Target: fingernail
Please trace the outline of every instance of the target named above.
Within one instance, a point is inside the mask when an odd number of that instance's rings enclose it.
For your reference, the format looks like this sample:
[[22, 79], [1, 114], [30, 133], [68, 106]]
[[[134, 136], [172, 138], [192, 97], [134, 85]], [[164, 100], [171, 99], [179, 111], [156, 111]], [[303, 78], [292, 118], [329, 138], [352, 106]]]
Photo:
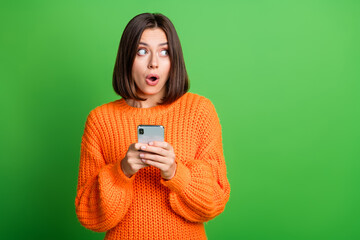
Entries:
[[140, 156], [142, 159], [144, 156], [144, 154], [141, 153]]
[[141, 146], [141, 150], [142, 148], [143, 150], [146, 149], [146, 146]]
[[153, 145], [154, 143], [153, 142], [149, 142], [149, 145]]
[[144, 163], [145, 163], [145, 160], [143, 159], [140, 160]]

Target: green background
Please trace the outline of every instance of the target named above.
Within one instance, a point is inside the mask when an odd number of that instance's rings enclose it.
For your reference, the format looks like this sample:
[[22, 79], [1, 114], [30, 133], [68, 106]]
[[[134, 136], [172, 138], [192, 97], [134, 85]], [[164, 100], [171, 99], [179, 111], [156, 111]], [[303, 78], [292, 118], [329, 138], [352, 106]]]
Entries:
[[143, 12], [161, 12], [172, 20], [179, 34], [191, 83], [190, 91], [208, 97], [215, 104], [223, 129], [224, 151], [231, 188], [231, 197], [223, 213], [205, 225], [209, 239], [360, 239], [360, 170], [360, 94], [360, 2], [355, 0], [333, 0], [272, 1], [250, 0], [228, 1], [67, 1], [2, 1], [0, 8], [1, 37], [0, 42], [1, 112], [0, 219], [1, 239], [102, 239], [104, 233], [94, 233], [82, 227], [76, 218], [74, 204], [76, 190], [81, 138], [86, 118], [92, 108], [119, 98], [112, 89], [112, 72], [122, 31], [132, 17]]

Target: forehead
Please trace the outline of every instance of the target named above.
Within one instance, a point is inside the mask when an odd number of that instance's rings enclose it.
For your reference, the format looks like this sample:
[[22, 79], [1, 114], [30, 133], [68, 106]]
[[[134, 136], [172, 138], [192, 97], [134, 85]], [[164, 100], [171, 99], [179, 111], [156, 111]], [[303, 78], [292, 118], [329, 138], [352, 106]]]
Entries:
[[160, 42], [162, 43], [167, 42], [167, 38], [165, 32], [160, 28], [148, 28], [143, 31], [140, 41], [143, 42]]

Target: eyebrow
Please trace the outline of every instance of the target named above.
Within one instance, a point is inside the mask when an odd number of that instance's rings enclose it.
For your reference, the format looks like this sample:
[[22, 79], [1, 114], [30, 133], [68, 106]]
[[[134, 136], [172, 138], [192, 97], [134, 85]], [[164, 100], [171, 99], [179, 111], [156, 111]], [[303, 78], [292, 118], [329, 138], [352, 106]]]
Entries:
[[[166, 43], [160, 43], [159, 46], [169, 45], [168, 44], [168, 42], [164, 42]], [[146, 46], [149, 46], [147, 43], [143, 42], [140, 42], [138, 43]]]

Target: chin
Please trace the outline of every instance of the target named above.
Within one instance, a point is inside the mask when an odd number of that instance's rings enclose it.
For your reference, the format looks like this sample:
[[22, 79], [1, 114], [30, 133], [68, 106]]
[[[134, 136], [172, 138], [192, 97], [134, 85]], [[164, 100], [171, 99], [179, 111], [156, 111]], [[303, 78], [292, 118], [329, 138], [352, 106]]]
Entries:
[[155, 91], [142, 91], [138, 92], [139, 96], [142, 96], [144, 98], [152, 97], [160, 93], [159, 91], [153, 92]]
[[143, 94], [148, 95], [152, 95], [161, 94], [162, 90], [161, 92], [161, 89], [150, 89], [147, 91], [142, 91]]

